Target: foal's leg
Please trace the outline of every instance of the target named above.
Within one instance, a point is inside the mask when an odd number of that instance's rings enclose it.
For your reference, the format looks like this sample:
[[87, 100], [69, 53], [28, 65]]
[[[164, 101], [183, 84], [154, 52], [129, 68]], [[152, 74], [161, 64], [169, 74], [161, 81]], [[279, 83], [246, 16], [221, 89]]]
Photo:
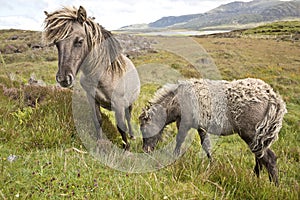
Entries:
[[123, 147], [125, 150], [129, 150], [130, 146], [128, 142], [126, 134], [127, 128], [125, 121], [125, 110], [124, 108], [120, 108], [115, 110], [115, 114], [117, 125], [118, 130], [120, 133], [122, 137], [123, 143]]
[[180, 125], [180, 127], [177, 122], [177, 127], [179, 126], [178, 135], [177, 133], [176, 140], [176, 146], [174, 152], [175, 155], [178, 156], [180, 155], [180, 151], [182, 151], [180, 149], [182, 145], [182, 144], [184, 141], [190, 128], [189, 127], [185, 125]]
[[257, 177], [259, 178], [260, 176], [260, 172], [262, 169], [263, 165], [258, 157], [259, 156], [255, 156], [255, 160], [256, 164], [254, 168], [254, 171]]
[[[264, 151], [264, 155], [261, 157], [261, 153], [258, 154], [260, 155], [255, 155], [256, 157], [256, 164], [254, 168], [254, 171], [259, 178], [260, 171], [262, 170], [262, 166], [264, 165], [267, 169], [269, 176], [270, 181], [273, 181], [277, 187], [278, 185], [278, 173], [276, 164], [277, 160], [276, 156], [273, 151], [272, 152], [269, 148]], [[253, 141], [255, 131], [248, 131], [250, 132], [245, 132], [240, 134], [240, 136], [249, 146], [250, 148]]]
[[211, 144], [208, 133], [207, 133], [203, 130], [202, 129], [198, 129], [198, 133], [200, 137], [201, 141], [201, 144], [204, 151], [205, 151], [208, 158], [211, 159]]
[[129, 107], [125, 109], [125, 116], [127, 121], [127, 125], [129, 130], [130, 139], [133, 139], [134, 141], [135, 137], [133, 133], [131, 123], [131, 119], [132, 105], [129, 106]]
[[[248, 144], [249, 148], [253, 142], [253, 138], [255, 137], [255, 130], [248, 130], [250, 131], [245, 131], [240, 133], [239, 136]], [[262, 171], [263, 164], [261, 160], [260, 158], [259, 160], [259, 156], [261, 155], [255, 155], [255, 160], [256, 164], [255, 165], [254, 170], [253, 170], [257, 177], [259, 178], [260, 174], [261, 169]]]
[[276, 164], [277, 166], [277, 158], [275, 154], [270, 148], [266, 149], [264, 154], [262, 158], [258, 158], [260, 163], [262, 163], [267, 169], [269, 175], [269, 179], [271, 182], [273, 181], [277, 187], [279, 185], [278, 176], [278, 170]]

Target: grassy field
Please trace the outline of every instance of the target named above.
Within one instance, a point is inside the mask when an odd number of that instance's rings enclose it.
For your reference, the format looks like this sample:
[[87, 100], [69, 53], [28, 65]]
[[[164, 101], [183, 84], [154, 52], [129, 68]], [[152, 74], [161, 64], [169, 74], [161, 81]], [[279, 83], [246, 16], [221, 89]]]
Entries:
[[300, 34], [300, 21], [286, 21], [284, 22], [280, 21], [278, 22], [270, 23], [268, 24], [256, 27], [257, 28], [250, 29], [244, 32], [244, 34], [248, 35], [249, 34], [253, 34], [272, 35], [281, 35]]
[[[224, 137], [219, 139], [213, 153], [214, 161], [210, 162], [203, 156], [198, 136], [193, 142], [192, 146], [183, 156], [173, 164], [158, 171], [146, 173], [128, 173], [117, 171], [106, 166], [89, 154], [78, 136], [72, 115], [72, 94], [70, 90], [63, 90], [55, 87], [55, 75], [57, 68], [56, 51], [54, 47], [39, 49], [32, 48], [33, 44], [40, 44], [40, 33], [19, 31], [0, 31], [0, 104], [0, 177], [0, 199], [188, 199], [300, 199], [300, 146], [300, 86], [300, 42], [296, 42], [256, 39], [242, 38], [194, 38], [209, 54], [217, 67], [223, 79], [229, 80], [248, 77], [260, 78], [270, 84], [280, 93], [287, 104], [288, 113], [285, 117], [282, 130], [279, 135], [279, 139], [272, 147], [278, 157], [280, 187], [276, 187], [269, 183], [266, 169], [263, 173], [261, 178], [257, 179], [252, 171], [254, 166], [254, 157], [244, 142], [237, 136]], [[138, 69], [145, 64], [154, 65], [159, 64], [176, 71], [186, 77], [193, 77], [193, 66], [179, 56], [166, 51], [160, 51], [142, 55], [133, 59]], [[144, 83], [142, 87], [141, 95], [135, 105], [133, 116], [134, 125], [138, 123], [138, 115], [159, 86], [159, 84]], [[112, 134], [111, 139], [117, 145], [121, 146], [121, 139], [113, 125], [113, 116], [106, 111], [104, 129]], [[28, 86], [27, 81], [32, 76], [43, 81], [47, 86]], [[141, 152], [141, 139], [139, 135], [136, 141], [131, 141], [132, 152]], [[174, 126], [167, 128], [171, 134], [164, 138], [161, 147], [168, 140], [173, 138], [175, 133]], [[10, 155], [16, 155], [17, 159], [10, 161]]]

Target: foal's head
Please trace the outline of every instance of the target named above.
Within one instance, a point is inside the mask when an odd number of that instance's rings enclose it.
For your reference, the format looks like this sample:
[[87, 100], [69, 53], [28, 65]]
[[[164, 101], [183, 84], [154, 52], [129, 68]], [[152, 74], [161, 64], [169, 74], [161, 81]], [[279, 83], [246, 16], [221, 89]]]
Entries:
[[50, 14], [46, 12], [45, 13], [47, 17], [45, 21], [46, 25], [45, 31], [46, 37], [48, 40], [55, 44], [58, 50], [59, 63], [58, 64], [58, 71], [56, 75], [56, 79], [59, 84], [63, 87], [71, 87], [78, 71], [81, 65], [88, 54], [89, 50], [89, 44], [87, 34], [85, 28], [85, 24], [88, 19], [84, 8], [80, 6], [78, 10], [74, 8], [63, 8], [63, 9]]
[[143, 139], [143, 148], [144, 152], [149, 153], [154, 150], [154, 149], [157, 144], [157, 143], [161, 137], [162, 131], [166, 124], [167, 115], [166, 108], [164, 108], [160, 105], [152, 105], [151, 107], [146, 110], [143, 111], [139, 118], [140, 124], [140, 129], [142, 133]]

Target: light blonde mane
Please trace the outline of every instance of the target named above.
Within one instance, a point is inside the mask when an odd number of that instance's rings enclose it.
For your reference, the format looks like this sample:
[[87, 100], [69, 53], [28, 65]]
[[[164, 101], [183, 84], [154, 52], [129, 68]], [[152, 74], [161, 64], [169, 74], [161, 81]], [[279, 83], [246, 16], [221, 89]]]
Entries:
[[[120, 44], [115, 38], [111, 32], [106, 30], [102, 26], [95, 22], [93, 18], [89, 17], [82, 23], [85, 30], [86, 36], [87, 36], [88, 46], [91, 53], [90, 56], [89, 64], [96, 66], [100, 64], [107, 66], [107, 70], [109, 71], [121, 73], [126, 70], [126, 65], [121, 53], [122, 49]], [[63, 7], [63, 8], [54, 12], [49, 14], [45, 12], [47, 16], [45, 20], [45, 28], [43, 34], [43, 38], [46, 43], [51, 44], [61, 41], [65, 39], [71, 34], [72, 30], [72, 26], [74, 22], [78, 22], [78, 10], [74, 7]]]

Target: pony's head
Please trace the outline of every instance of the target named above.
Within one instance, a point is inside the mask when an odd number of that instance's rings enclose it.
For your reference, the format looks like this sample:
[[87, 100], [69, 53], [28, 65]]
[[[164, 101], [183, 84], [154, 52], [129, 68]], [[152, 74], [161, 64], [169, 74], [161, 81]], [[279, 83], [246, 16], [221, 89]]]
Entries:
[[157, 143], [161, 137], [162, 132], [166, 124], [167, 115], [166, 108], [165, 108], [160, 105], [152, 105], [146, 109], [145, 108], [139, 118], [140, 124], [140, 129], [142, 133], [143, 139], [143, 148], [144, 152], [149, 153], [154, 150], [154, 149], [157, 144]]
[[86, 11], [81, 5], [79, 9], [74, 8], [67, 8], [65, 7], [62, 9], [49, 14], [50, 13], [45, 12], [46, 15], [45, 24], [44, 38], [50, 43], [55, 44], [58, 50], [59, 63], [58, 64], [58, 71], [56, 75], [56, 79], [59, 84], [63, 87], [71, 87], [73, 84], [76, 75], [80, 67], [84, 60], [87, 56], [89, 52], [92, 41], [91, 40], [91, 36], [87, 33], [89, 32], [88, 27], [95, 26], [94, 22], [91, 18], [87, 18]]

